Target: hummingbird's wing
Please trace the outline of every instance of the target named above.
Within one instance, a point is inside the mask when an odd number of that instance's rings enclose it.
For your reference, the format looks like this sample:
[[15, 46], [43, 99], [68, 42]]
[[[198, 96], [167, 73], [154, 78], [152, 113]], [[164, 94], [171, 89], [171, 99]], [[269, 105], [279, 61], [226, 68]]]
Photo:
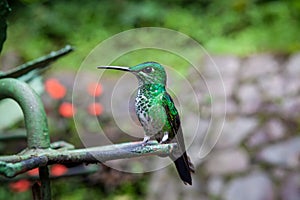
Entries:
[[178, 112], [172, 99], [169, 94], [166, 92], [163, 96], [163, 106], [166, 112], [167, 117], [167, 121], [170, 125], [171, 129], [169, 132], [169, 137], [167, 142], [176, 142], [178, 145], [178, 151], [176, 151], [170, 155], [171, 159], [174, 161], [175, 165], [180, 177], [183, 181], [185, 183], [192, 184], [191, 172], [194, 172], [193, 166], [189, 159], [189, 158], [186, 153], [183, 134], [182, 131], [180, 123], [180, 118]]
[[167, 122], [168, 122], [170, 126], [169, 137], [168, 142], [170, 142], [175, 139], [176, 141], [173, 142], [178, 142], [180, 147], [184, 152], [185, 150], [185, 148], [184, 141], [181, 129], [180, 120], [180, 118], [178, 112], [172, 99], [168, 93], [166, 92], [165, 92], [162, 98], [162, 104], [164, 109], [167, 116]]

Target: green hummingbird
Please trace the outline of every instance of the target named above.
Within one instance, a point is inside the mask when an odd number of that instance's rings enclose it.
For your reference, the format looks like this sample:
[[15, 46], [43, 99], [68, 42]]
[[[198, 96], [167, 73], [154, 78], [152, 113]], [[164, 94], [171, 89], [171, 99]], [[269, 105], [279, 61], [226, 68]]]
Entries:
[[135, 108], [136, 114], [145, 132], [145, 136], [143, 142], [145, 146], [152, 136], [160, 143], [166, 143], [177, 142], [179, 149], [176, 153], [172, 153], [170, 157], [174, 162], [179, 175], [184, 183], [192, 185], [192, 181], [191, 172], [194, 172], [193, 166], [186, 152], [179, 114], [171, 97], [166, 90], [166, 83], [167, 75], [162, 65], [155, 62], [145, 62], [132, 67], [110, 66], [99, 66], [98, 69], [112, 69], [130, 72], [136, 76], [138, 80], [138, 89], [135, 101]]

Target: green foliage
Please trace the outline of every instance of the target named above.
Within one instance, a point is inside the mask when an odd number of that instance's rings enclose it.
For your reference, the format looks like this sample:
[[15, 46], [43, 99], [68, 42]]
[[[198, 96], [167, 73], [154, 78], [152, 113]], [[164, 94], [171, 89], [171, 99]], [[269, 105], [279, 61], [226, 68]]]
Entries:
[[95, 185], [93, 186], [89, 186], [85, 184], [77, 178], [69, 178], [67, 184], [65, 180], [57, 180], [52, 183], [53, 193], [53, 199], [62, 199], [60, 200], [69, 199], [78, 200], [101, 199], [107, 200], [122, 199], [144, 199], [145, 191], [146, 187], [145, 185], [145, 180], [141, 180], [140, 182], [136, 183], [131, 183], [129, 182], [125, 183], [119, 187], [108, 191], [104, 190], [99, 186]]
[[0, 52], [1, 52], [3, 44], [6, 39], [6, 34], [7, 24], [6, 20], [8, 13], [10, 10], [10, 9], [8, 5], [6, 0], [0, 0]]
[[[67, 200], [71, 199], [74, 200], [87, 200], [92, 199], [115, 200], [139, 200], [143, 199], [146, 194], [146, 189], [145, 180], [141, 180], [140, 182], [136, 183], [126, 183], [119, 187], [109, 191], [105, 191], [100, 187], [96, 185], [94, 186], [90, 186], [81, 181], [81, 178], [75, 177], [77, 178], [71, 178], [56, 180], [51, 182], [52, 194], [52, 199]], [[1, 199], [20, 200], [27, 200], [32, 199], [32, 195], [30, 189], [24, 192], [18, 193], [11, 191], [8, 184], [1, 183], [0, 188], [0, 193]]]
[[9, 190], [8, 184], [0, 183], [0, 193], [1, 199], [19, 200], [27, 200], [32, 199], [32, 195], [31, 191], [28, 191], [17, 194]]
[[[76, 52], [59, 62], [59, 65], [66, 67], [77, 68], [85, 57], [97, 44], [111, 36], [122, 31], [138, 27], [153, 26], [164, 27], [180, 31], [192, 37], [201, 43], [210, 53], [229, 53], [243, 55], [266, 51], [280, 53], [292, 53], [300, 50], [300, 40], [298, 36], [300, 31], [300, 4], [298, 0], [287, 1], [263, 0], [255, 1], [251, 0], [209, 1], [205, 0], [195, 1], [172, 0], [162, 1], [116, 1], [100, 1], [92, 0], [84, 2], [76, 0], [71, 1], [59, 0], [50, 1], [42, 0], [24, 0], [10, 5], [14, 8], [9, 20], [10, 24], [8, 31], [9, 36], [6, 47], [6, 51], [17, 50], [25, 60], [29, 60], [69, 43], [77, 47]], [[158, 57], [161, 51], [155, 53], [151, 52], [148, 56]], [[169, 63], [173, 64], [172, 57], [165, 56]], [[124, 58], [124, 62], [129, 60], [129, 58]], [[130, 61], [136, 64], [135, 60]]]

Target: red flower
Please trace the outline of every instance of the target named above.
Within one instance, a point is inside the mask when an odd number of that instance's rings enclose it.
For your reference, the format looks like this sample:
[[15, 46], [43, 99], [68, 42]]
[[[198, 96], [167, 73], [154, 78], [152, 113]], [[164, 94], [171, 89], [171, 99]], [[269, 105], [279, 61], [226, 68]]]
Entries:
[[88, 91], [88, 93], [90, 96], [97, 97], [101, 95], [103, 91], [102, 85], [98, 83], [94, 82], [89, 84], [87, 89]]
[[51, 168], [51, 175], [56, 176], [60, 176], [64, 174], [68, 171], [68, 168], [66, 166], [59, 164], [54, 164]]
[[39, 172], [38, 168], [35, 168], [31, 170], [26, 173], [29, 174], [31, 176], [36, 176], [40, 173]]
[[25, 179], [20, 179], [22, 180], [19, 180], [15, 182], [10, 183], [9, 186], [12, 191], [17, 192], [24, 192], [30, 189], [31, 185], [30, 181], [29, 181]]
[[51, 78], [45, 81], [45, 89], [46, 91], [49, 95], [51, 97], [54, 99], [59, 99], [63, 98], [66, 94], [66, 89], [57, 79]]
[[70, 118], [71, 117], [75, 114], [76, 110], [73, 106], [73, 104], [72, 103], [64, 102], [59, 106], [59, 111], [60, 115], [66, 118]]
[[97, 116], [101, 115], [103, 112], [103, 106], [99, 103], [91, 103], [88, 107], [88, 113], [92, 115]]

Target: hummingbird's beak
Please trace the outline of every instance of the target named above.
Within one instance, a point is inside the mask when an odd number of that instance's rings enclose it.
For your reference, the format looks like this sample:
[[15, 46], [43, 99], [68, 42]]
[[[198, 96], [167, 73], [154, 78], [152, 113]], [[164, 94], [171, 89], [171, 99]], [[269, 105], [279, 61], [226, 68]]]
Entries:
[[130, 68], [129, 67], [119, 66], [97, 66], [98, 69], [111, 69], [125, 71], [130, 71]]

